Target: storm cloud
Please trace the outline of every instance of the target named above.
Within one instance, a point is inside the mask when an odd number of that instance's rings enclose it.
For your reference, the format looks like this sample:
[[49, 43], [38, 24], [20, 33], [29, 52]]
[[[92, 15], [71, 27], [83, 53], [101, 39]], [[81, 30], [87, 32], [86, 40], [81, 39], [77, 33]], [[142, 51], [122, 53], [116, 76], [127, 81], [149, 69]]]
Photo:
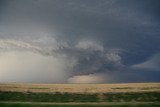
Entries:
[[159, 16], [160, 8], [160, 4], [159, 0], [120, 0], [74, 0], [1, 0], [0, 3], [0, 82], [21, 82], [44, 83], [108, 83], [131, 82], [155, 82], [160, 81], [159, 77], [160, 75], [160, 56], [159, 58], [160, 50], [160, 14]]

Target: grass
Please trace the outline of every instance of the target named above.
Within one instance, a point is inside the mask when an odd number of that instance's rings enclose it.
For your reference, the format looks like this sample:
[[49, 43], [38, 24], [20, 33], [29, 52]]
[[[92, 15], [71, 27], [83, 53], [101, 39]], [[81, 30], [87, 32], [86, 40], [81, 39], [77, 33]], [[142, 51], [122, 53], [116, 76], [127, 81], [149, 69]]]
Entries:
[[[160, 83], [147, 83], [139, 84], [136, 83], [132, 84], [80, 84], [82, 85], [76, 84], [0, 84], [0, 107], [160, 107]], [[105, 103], [108, 105], [101, 104], [99, 103]], [[72, 103], [77, 103], [75, 104], [70, 104]], [[36, 103], [36, 102], [40, 102], [41, 103]], [[97, 103], [98, 104], [93, 104], [93, 103]], [[26, 103], [29, 102], [31, 103]], [[153, 103], [148, 103], [151, 102]], [[55, 104], [58, 103], [60, 104]], [[68, 104], [63, 104], [66, 103]]]
[[43, 88], [33, 87], [28, 89], [49, 89], [51, 88], [46, 88], [44, 87], [45, 88], [41, 87]]
[[143, 87], [139, 89], [143, 90], [147, 90], [156, 89], [160, 89], [160, 87]]
[[29, 93], [13, 92], [0, 92], [0, 101], [23, 101], [38, 102], [96, 102], [98, 101], [97, 94], [79, 94], [77, 93], [78, 94], [66, 93], [57, 93], [59, 92], [55, 93], [33, 93], [27, 92]]
[[120, 104], [106, 105], [88, 105], [90, 104], [83, 105], [85, 104], [81, 105], [83, 104], [71, 105], [62, 105], [64, 104], [60, 105], [56, 105], [42, 104], [23, 104], [17, 103], [19, 104], [13, 104], [9, 103], [9, 104], [4, 103], [0, 103], [0, 107], [159, 107], [160, 105], [160, 104], [152, 104], [154, 103], [148, 104]]
[[46, 92], [46, 93], [50, 92], [55, 93], [53, 92], [57, 92], [78, 93], [98, 93], [115, 92], [149, 92], [160, 92], [160, 83], [134, 83], [116, 84], [32, 84], [14, 83], [6, 84], [0, 83], [0, 90], [2, 91], [6, 91], [23, 92], [28, 92], [26, 91], [35, 92]]
[[152, 92], [147, 93], [143, 92], [145, 93], [106, 93], [105, 92], [103, 101], [108, 102], [129, 102], [133, 101], [144, 102], [156, 102], [156, 101], [160, 102], [160, 93]]
[[129, 102], [133, 101], [144, 102], [160, 102], [160, 92], [154, 92], [132, 93], [100, 93], [102, 94], [94, 93], [91, 94], [87, 93], [58, 93], [60, 92], [54, 93], [35, 93], [29, 92], [25, 93], [19, 92], [0, 92], [0, 101], [12, 101], [29, 102]]
[[131, 87], [118, 87], [116, 88], [110, 88], [113, 89], [134, 89]]

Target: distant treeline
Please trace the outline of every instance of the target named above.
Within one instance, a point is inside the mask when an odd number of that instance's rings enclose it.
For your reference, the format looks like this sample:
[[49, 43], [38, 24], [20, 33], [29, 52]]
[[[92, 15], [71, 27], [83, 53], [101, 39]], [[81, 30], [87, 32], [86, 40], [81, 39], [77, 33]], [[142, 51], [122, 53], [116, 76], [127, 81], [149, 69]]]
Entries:
[[91, 94], [87, 93], [57, 93], [39, 93], [25, 92], [27, 93], [19, 92], [5, 92], [1, 91], [0, 94], [0, 101], [11, 101], [28, 102], [129, 102], [133, 101], [142, 102], [160, 102], [160, 92], [152, 92], [134, 93], [99, 93], [95, 93]]

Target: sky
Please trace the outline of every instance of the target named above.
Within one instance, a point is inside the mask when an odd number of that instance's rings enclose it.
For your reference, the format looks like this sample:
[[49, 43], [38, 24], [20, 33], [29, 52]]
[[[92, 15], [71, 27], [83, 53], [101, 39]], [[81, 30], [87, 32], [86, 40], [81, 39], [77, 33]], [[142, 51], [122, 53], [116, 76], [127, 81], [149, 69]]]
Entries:
[[35, 83], [119, 83], [142, 82], [160, 82], [160, 0], [0, 0], [0, 82]]

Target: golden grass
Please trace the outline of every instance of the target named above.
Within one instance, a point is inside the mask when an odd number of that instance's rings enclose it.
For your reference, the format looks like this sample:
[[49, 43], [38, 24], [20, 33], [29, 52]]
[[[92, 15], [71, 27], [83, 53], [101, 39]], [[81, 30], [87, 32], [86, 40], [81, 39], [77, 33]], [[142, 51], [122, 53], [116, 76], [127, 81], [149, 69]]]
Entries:
[[116, 84], [19, 84], [15, 83], [7, 84], [1, 83], [0, 86], [0, 91], [4, 91], [21, 92], [44, 92], [48, 93], [59, 92], [79, 93], [98, 93], [115, 92], [160, 92], [160, 83], [134, 83]]

